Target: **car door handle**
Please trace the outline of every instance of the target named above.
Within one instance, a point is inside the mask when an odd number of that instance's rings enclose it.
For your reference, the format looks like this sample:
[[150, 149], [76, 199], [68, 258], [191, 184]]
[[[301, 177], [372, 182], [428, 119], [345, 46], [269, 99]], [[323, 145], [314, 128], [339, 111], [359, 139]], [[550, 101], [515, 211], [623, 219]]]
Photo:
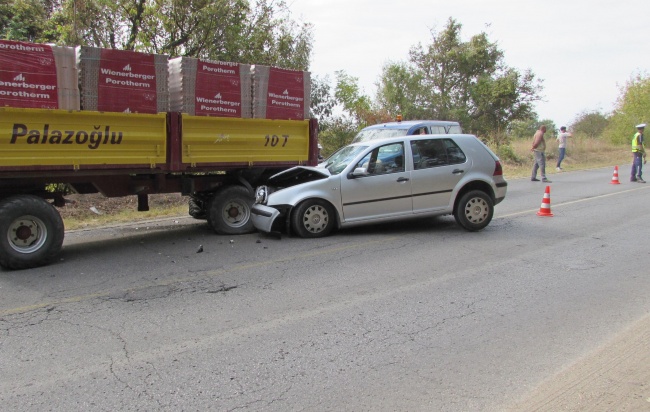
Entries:
[[397, 182], [406, 182], [410, 180], [410, 179], [405, 177], [401, 177], [397, 179]]
[[464, 170], [458, 169], [454, 169], [452, 172], [452, 174], [460, 174], [464, 173]]

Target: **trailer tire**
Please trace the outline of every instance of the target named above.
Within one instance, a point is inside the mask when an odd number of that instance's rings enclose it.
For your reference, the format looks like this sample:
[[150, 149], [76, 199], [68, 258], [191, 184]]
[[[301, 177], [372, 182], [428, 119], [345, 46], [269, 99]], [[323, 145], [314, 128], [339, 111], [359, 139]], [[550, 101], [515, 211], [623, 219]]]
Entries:
[[42, 266], [52, 261], [60, 252], [64, 237], [64, 225], [61, 217], [57, 210], [50, 203], [39, 197], [31, 195], [20, 195], [10, 197], [0, 201], [0, 265], [10, 269], [24, 269]]
[[253, 195], [245, 187], [237, 185], [233, 185], [216, 192], [210, 204], [208, 221], [216, 233], [224, 235], [237, 235], [251, 233], [255, 230], [251, 218], [251, 210], [254, 200]]

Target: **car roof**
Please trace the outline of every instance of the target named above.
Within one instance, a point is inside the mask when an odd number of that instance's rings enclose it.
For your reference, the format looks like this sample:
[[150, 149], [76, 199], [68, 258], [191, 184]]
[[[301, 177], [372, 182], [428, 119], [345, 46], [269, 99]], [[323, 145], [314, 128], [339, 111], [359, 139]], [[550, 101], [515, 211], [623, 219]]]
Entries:
[[459, 125], [459, 123], [455, 121], [424, 120], [407, 120], [409, 121], [390, 122], [378, 124], [367, 126], [364, 130], [378, 129], [382, 128], [397, 129], [409, 129], [413, 127], [421, 126], [434, 125], [450, 126], [455, 125]]

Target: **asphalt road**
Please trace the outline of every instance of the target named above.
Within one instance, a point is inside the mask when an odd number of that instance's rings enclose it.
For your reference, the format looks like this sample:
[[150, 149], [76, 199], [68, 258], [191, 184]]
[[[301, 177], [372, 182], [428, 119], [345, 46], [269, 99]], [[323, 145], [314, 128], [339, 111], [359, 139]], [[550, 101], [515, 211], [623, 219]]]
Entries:
[[[0, 271], [0, 410], [15, 411], [130, 411], [367, 411], [472, 411], [559, 410], [557, 399], [578, 396], [562, 404], [562, 410], [623, 410], [624, 401], [630, 410], [650, 410], [650, 384], [647, 372], [650, 300], [647, 206], [650, 202], [650, 185], [628, 183], [623, 172], [620, 185], [610, 184], [613, 168], [550, 175], [552, 217], [538, 217], [546, 183], [510, 179], [507, 199], [496, 207], [495, 219], [483, 232], [468, 233], [458, 227], [451, 216], [346, 230], [324, 239], [275, 238], [257, 234], [229, 238], [212, 234], [203, 223], [183, 218], [127, 226], [67, 233], [61, 261], [44, 268], [21, 271]], [[626, 398], [589, 400], [613, 387], [626, 388]], [[643, 380], [631, 389], [622, 382], [631, 377]]]

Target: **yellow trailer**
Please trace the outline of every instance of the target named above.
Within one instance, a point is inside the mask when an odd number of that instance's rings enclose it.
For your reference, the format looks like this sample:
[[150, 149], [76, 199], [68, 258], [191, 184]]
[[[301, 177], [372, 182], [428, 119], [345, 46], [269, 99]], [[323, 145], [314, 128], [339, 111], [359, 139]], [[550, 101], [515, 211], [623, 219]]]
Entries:
[[185, 115], [177, 112], [150, 114], [8, 108], [0, 108], [0, 265], [14, 270], [48, 264], [61, 250], [64, 234], [63, 222], [54, 206], [64, 205], [66, 192], [47, 189], [57, 187], [75, 193], [101, 193], [109, 197], [136, 195], [138, 199], [138, 210], [148, 210], [148, 194], [180, 192], [189, 197], [189, 212], [195, 218], [206, 219], [217, 233], [231, 235], [253, 232], [250, 211], [254, 198], [254, 187], [279, 171], [297, 165], [316, 165], [318, 161], [317, 124], [315, 120], [282, 120], [227, 118]]

